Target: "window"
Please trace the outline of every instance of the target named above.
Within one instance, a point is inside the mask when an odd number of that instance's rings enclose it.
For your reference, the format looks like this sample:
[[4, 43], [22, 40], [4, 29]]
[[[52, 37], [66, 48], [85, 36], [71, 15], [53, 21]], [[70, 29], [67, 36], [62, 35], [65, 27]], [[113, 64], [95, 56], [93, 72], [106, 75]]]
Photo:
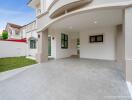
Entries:
[[19, 30], [15, 30], [15, 35], [19, 35], [20, 34]]
[[61, 48], [63, 49], [67, 49], [68, 47], [68, 35], [64, 34], [61, 34]]
[[103, 42], [103, 35], [94, 35], [96, 36], [91, 36], [89, 37], [90, 43]]
[[30, 49], [36, 49], [36, 40], [30, 40]]

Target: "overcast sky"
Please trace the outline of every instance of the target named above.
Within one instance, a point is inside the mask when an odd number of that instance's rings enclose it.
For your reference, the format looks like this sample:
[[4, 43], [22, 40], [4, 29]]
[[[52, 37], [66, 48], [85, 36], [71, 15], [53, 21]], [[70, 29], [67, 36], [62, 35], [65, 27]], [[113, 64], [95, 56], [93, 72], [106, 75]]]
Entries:
[[35, 11], [29, 7], [27, 6], [27, 2], [30, 0], [0, 0], [1, 1], [0, 4], [0, 30], [3, 30], [4, 29], [7, 22], [14, 23], [14, 24], [23, 25], [28, 23], [34, 20], [35, 18]]

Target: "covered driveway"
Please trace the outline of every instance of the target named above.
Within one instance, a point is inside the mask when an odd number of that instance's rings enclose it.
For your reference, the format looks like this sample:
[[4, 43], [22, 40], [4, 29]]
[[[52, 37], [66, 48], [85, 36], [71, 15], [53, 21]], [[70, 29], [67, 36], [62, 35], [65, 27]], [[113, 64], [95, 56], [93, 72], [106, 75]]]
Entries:
[[[113, 60], [117, 60], [120, 58], [122, 61], [122, 54], [121, 50], [124, 49], [122, 45], [121, 47], [123, 41], [121, 40], [123, 37], [123, 8], [108, 8], [104, 9], [100, 9], [88, 11], [84, 11], [73, 15], [62, 18], [54, 22], [47, 27], [48, 28], [39, 32], [39, 36], [40, 36], [38, 44], [39, 49], [38, 50], [37, 60], [41, 63], [47, 61], [48, 59], [48, 34], [50, 34], [52, 38], [51, 43], [51, 56], [56, 59], [64, 58], [69, 57], [73, 55], [78, 55], [78, 51], [77, 53], [78, 48], [76, 47], [79, 47], [80, 54], [79, 56], [80, 58], [97, 59]], [[90, 41], [90, 37], [99, 36], [101, 35], [103, 39], [102, 40], [101, 42], [95, 42], [91, 43]], [[79, 42], [80, 46], [77, 46], [77, 40], [81, 41]], [[62, 37], [65, 37], [65, 36], [69, 37], [66, 40]], [[118, 30], [119, 25], [121, 27], [119, 31]], [[119, 52], [118, 56], [117, 52]]]
[[129, 93], [124, 79], [119, 65], [114, 62], [111, 61], [95, 60], [80, 59], [74, 58], [68, 58], [66, 59], [56, 60], [52, 60], [44, 64], [41, 64], [35, 65], [28, 69], [20, 73], [15, 76], [0, 82], [0, 100], [131, 100], [129, 96]]

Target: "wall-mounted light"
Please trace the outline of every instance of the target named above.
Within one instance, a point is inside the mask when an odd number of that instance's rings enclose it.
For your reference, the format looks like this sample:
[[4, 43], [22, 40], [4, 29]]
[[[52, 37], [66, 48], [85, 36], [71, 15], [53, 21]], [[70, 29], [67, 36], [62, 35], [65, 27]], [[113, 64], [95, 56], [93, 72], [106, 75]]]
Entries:
[[73, 27], [71, 26], [68, 28], [73, 29]]
[[56, 39], [54, 38], [56, 37], [52, 37], [52, 40]]
[[40, 35], [38, 33], [38, 38], [40, 38]]
[[97, 21], [94, 21], [94, 24], [97, 24]]

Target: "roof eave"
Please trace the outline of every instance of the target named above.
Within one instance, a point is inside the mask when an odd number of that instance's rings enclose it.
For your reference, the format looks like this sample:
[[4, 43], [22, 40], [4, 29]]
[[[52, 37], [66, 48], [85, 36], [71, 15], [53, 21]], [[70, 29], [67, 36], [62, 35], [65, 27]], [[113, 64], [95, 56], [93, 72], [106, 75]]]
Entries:
[[27, 4], [28, 6], [35, 9], [36, 7], [36, 6], [33, 1], [34, 0], [29, 0], [29, 2]]

